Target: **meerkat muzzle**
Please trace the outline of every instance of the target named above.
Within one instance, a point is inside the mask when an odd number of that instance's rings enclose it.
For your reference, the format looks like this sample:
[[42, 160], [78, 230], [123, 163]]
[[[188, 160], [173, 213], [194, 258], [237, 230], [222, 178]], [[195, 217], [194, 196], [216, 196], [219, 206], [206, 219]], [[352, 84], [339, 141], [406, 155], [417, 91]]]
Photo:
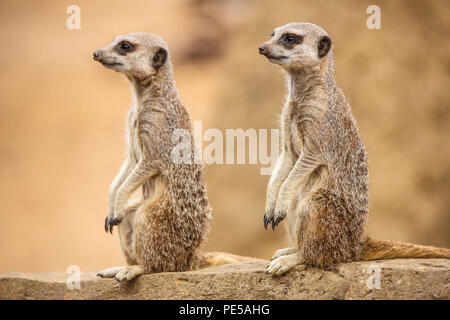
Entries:
[[97, 61], [99, 61], [101, 56], [101, 52], [100, 50], [96, 50], [93, 54], [93, 59]]
[[264, 55], [265, 55], [266, 51], [266, 47], [263, 45], [258, 48], [259, 52], [259, 54]]

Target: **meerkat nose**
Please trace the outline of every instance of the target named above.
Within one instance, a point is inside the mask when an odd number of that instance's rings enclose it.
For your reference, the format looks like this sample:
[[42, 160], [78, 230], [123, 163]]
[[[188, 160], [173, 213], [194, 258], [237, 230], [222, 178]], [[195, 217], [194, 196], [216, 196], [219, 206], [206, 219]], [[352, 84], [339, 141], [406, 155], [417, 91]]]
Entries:
[[98, 50], [94, 52], [93, 55], [93, 59], [98, 61], [100, 57], [100, 50]]
[[264, 54], [266, 50], [266, 47], [263, 45], [259, 47], [259, 54]]

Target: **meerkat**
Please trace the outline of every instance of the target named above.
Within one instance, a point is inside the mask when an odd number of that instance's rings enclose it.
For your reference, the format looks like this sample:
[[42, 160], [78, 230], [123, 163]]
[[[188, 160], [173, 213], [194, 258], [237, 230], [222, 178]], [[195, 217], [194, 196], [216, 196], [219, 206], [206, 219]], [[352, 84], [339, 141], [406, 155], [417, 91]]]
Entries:
[[335, 81], [333, 50], [330, 36], [323, 28], [310, 23], [290, 23], [274, 29], [271, 39], [259, 47], [259, 53], [265, 56], [269, 62], [280, 66], [287, 75], [288, 95], [281, 117], [282, 151], [268, 183], [264, 221], [265, 229], [270, 223], [273, 229], [284, 219], [290, 247], [276, 251], [267, 267], [266, 272], [273, 275], [281, 275], [298, 265], [328, 268], [338, 263], [352, 261], [401, 258], [450, 258], [450, 249], [445, 249], [391, 241], [379, 241], [370, 239], [365, 233], [369, 201], [368, 185], [369, 175], [366, 151], [349, 104]]
[[[127, 131], [128, 145], [127, 156], [119, 172], [110, 187], [108, 213], [104, 225], [105, 231], [112, 233], [114, 226], [118, 225], [120, 241], [128, 266], [109, 268], [98, 273], [100, 277], [113, 277], [118, 281], [128, 281], [142, 274], [158, 272], [181, 271], [202, 267], [246, 260], [246, 258], [224, 253], [212, 253], [200, 254], [198, 250], [208, 231], [211, 214], [205, 181], [203, 163], [194, 160], [199, 151], [193, 141], [191, 118], [188, 109], [184, 107], [175, 83], [167, 43], [157, 35], [140, 32], [117, 36], [109, 46], [94, 52], [93, 57], [105, 67], [124, 74], [130, 83], [133, 94], [133, 104], [128, 114]], [[175, 130], [183, 130], [188, 133], [189, 158], [193, 160], [188, 163], [174, 161], [173, 154], [175, 143], [173, 134]], [[140, 190], [140, 197], [129, 205], [130, 198], [136, 190]]]

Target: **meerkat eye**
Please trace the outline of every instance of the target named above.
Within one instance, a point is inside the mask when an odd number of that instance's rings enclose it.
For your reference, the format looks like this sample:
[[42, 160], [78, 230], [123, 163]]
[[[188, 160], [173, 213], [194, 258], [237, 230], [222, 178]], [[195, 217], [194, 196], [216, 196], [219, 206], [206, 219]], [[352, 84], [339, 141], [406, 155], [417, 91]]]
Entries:
[[120, 49], [124, 50], [125, 51], [129, 51], [132, 47], [132, 46], [129, 42], [125, 41], [122, 41], [120, 44]]
[[286, 42], [290, 44], [294, 43], [295, 41], [296, 43], [296, 37], [293, 35], [285, 35], [284, 40]]
[[274, 36], [274, 32], [273, 31], [270, 35], [272, 38]]
[[129, 42], [124, 40], [124, 41], [119, 42], [114, 48], [115, 51], [121, 55], [126, 55], [126, 54], [134, 51], [136, 46]]

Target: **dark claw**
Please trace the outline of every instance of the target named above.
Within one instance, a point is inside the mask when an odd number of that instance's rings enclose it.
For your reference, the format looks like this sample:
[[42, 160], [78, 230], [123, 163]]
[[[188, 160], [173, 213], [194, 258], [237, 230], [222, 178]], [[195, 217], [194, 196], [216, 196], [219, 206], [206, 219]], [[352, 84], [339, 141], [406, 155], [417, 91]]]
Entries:
[[110, 220], [110, 218], [108, 217], [106, 217], [105, 222], [105, 231], [107, 232], [109, 231], [112, 235], [112, 231], [114, 226], [119, 224], [120, 223], [122, 219], [120, 218], [114, 218]]
[[267, 218], [267, 216], [265, 213], [264, 218], [264, 227], [267, 231], [267, 226], [272, 220], [272, 218]]
[[285, 219], [280, 216], [278, 216], [272, 223], [272, 227], [273, 231], [274, 229], [279, 223], [279, 221], [280, 223], [283, 219]]

